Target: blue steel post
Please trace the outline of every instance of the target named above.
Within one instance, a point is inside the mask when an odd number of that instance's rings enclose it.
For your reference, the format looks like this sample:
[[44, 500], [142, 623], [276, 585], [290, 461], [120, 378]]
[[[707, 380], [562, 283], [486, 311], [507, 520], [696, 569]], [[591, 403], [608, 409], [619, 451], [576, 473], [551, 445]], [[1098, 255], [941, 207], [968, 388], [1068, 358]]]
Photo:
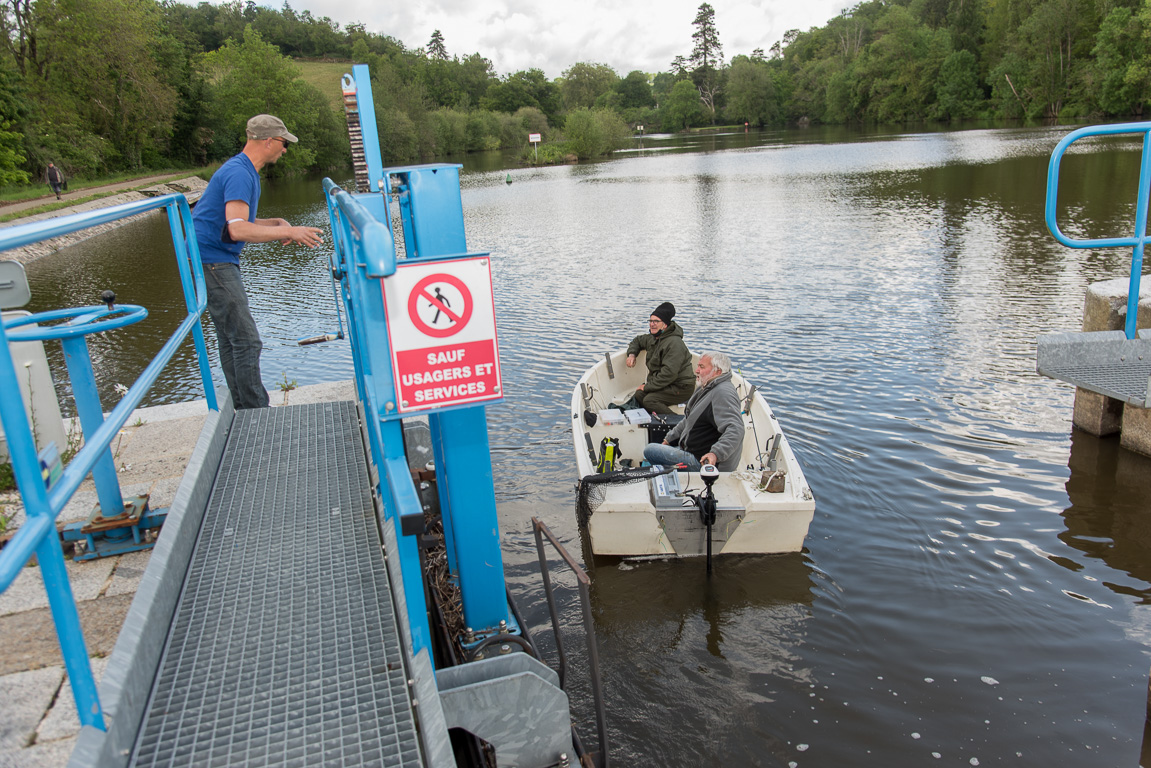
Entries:
[[[434, 444], [439, 446], [437, 473], [445, 531], [446, 545], [454, 554], [466, 626], [478, 632], [498, 630], [501, 622], [513, 623], [508, 610], [485, 407], [480, 405], [428, 414]], [[467, 252], [457, 165], [439, 165], [394, 170], [411, 193], [401, 202], [411, 206], [404, 219], [411, 222], [411, 234], [406, 244], [409, 256], [418, 252], [420, 262]]]
[[[85, 336], [66, 337], [61, 340], [78, 415], [84, 436], [89, 440], [104, 423], [103, 413]], [[108, 518], [123, 514], [124, 504], [110, 447], [104, 450], [91, 471], [103, 517]]]
[[105, 730], [103, 716], [73, 593], [70, 586], [60, 544], [56, 536], [45, 536], [36, 548], [36, 553], [69, 680], [72, 684], [75, 702], [81, 724]]
[[1137, 197], [1135, 231], [1136, 241], [1133, 252], [1128, 294], [1128, 301], [1125, 331], [1127, 338], [1134, 339], [1136, 335], [1136, 327], [1138, 316], [1138, 305], [1140, 293], [1140, 282], [1147, 228], [1149, 197], [1151, 193], [1151, 130], [1144, 132], [1141, 165]]
[[[199, 316], [206, 308], [206, 287], [194, 228], [190, 226], [192, 213], [185, 197], [181, 197], [166, 208], [171, 233], [184, 293], [186, 310]], [[215, 389], [213, 385], [209, 360], [202, 325], [197, 322], [191, 330], [205, 392], [207, 407], [213, 411], [219, 411]], [[184, 221], [190, 225], [185, 229]]]
[[[441, 519], [445, 540], [445, 549], [448, 565], [449, 574], [458, 581], [459, 571], [455, 549], [456, 535], [452, 523], [452, 518], [450, 514], [442, 514]], [[445, 465], [441, 434], [439, 428], [430, 430], [430, 436], [435, 464], [437, 468]], [[437, 488], [441, 510], [451, 510], [450, 494], [446, 483], [437, 483]]]

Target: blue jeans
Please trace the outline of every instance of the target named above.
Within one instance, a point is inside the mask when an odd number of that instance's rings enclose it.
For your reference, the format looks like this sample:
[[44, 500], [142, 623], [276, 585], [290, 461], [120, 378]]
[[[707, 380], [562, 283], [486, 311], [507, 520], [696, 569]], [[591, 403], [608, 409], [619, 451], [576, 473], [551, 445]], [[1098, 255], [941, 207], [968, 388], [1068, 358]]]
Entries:
[[681, 463], [686, 465], [685, 471], [699, 471], [701, 467], [700, 461], [693, 455], [676, 447], [659, 443], [649, 443], [644, 449], [644, 458], [651, 464], [656, 464], [666, 466], [673, 466]]
[[229, 263], [211, 263], [203, 265], [207, 294], [207, 308], [216, 330], [220, 360], [227, 385], [236, 409], [269, 407], [269, 396], [262, 383], [259, 359], [262, 348], [262, 342], [250, 309], [239, 266]]

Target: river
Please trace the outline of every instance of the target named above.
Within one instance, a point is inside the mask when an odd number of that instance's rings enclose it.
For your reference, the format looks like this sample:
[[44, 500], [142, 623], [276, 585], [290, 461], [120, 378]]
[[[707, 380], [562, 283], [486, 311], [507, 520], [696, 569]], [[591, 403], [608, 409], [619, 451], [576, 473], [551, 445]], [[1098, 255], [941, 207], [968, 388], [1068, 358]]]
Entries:
[[[460, 179], [470, 248], [491, 253], [506, 400], [487, 411], [509, 583], [534, 627], [547, 623], [529, 518], [539, 515], [586, 561], [590, 572], [614, 763], [632, 766], [1135, 766], [1143, 753], [1151, 629], [1151, 460], [1071, 429], [1072, 388], [1035, 374], [1035, 338], [1043, 332], [1078, 329], [1087, 284], [1128, 274], [1129, 251], [1073, 251], [1056, 244], [1042, 223], [1047, 158], [1066, 128], [990, 128], [916, 133], [830, 129], [679, 138], [651, 137], [609, 162], [511, 171], [490, 157], [470, 160]], [[600, 353], [625, 345], [661, 301], [673, 301], [690, 346], [726, 350], [772, 404], [803, 464], [818, 504], [804, 552], [792, 556], [720, 558], [709, 581], [699, 560], [639, 562], [589, 558], [574, 517], [574, 469], [567, 405], [573, 383]], [[103, 288], [151, 309], [148, 321], [92, 341], [97, 374], [109, 404], [115, 383], [129, 384], [183, 313], [165, 222], [157, 217], [29, 265], [35, 310], [95, 303]], [[335, 329], [337, 320], [323, 253], [269, 243], [244, 250], [245, 277], [266, 346], [263, 367], [269, 389], [351, 377], [346, 341], [298, 349], [295, 338]], [[1093, 141], [1064, 161], [1064, 230], [1082, 236], [1130, 235], [1139, 162], [1127, 141]], [[318, 226], [328, 224], [318, 180], [266, 183], [260, 213]], [[198, 385], [192, 350], [188, 347], [151, 396], [152, 404], [195, 397]], [[560, 579], [570, 645], [579, 651], [573, 581]], [[590, 706], [575, 707], [585, 739], [594, 740]]]

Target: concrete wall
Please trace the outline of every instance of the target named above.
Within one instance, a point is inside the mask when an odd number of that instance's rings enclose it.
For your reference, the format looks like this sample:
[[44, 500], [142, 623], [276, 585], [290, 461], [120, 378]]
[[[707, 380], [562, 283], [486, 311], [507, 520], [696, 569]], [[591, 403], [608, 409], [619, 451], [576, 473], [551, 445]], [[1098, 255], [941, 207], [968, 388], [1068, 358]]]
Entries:
[[[1097, 436], [1103, 436], [1121, 432], [1121, 445], [1151, 457], [1151, 412], [1093, 392], [1076, 389], [1073, 422], [1075, 426]], [[1084, 332], [1124, 330], [1126, 321], [1129, 278], [1124, 277], [1092, 284], [1088, 287], [1085, 300], [1082, 328]], [[1151, 328], [1151, 275], [1144, 275], [1141, 280], [1137, 319], [1137, 328]]]

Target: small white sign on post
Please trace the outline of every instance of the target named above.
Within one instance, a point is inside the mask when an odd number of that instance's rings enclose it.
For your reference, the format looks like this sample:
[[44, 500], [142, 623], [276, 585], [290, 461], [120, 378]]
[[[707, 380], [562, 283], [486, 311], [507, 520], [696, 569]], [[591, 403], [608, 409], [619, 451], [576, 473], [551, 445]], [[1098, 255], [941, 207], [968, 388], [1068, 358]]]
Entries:
[[529, 140], [533, 145], [535, 160], [538, 164], [538, 145], [541, 141], [541, 133], [529, 133]]

